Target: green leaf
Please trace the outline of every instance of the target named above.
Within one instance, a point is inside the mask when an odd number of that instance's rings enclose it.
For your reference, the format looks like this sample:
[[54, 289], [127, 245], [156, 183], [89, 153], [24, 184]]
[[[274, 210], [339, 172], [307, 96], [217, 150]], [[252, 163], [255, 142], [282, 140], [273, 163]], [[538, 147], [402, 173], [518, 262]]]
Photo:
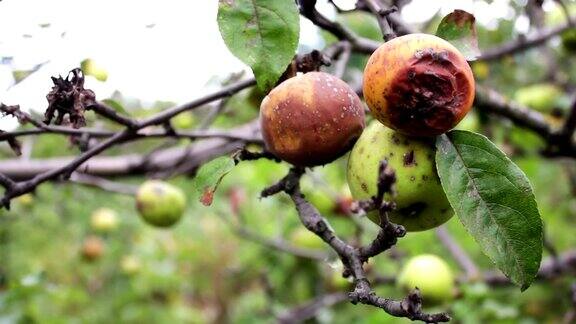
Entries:
[[536, 202], [530, 183], [524, 174], [512, 161], [484, 136], [466, 131], [452, 131], [437, 138], [436, 164], [441, 182], [449, 201], [455, 212], [467, 230], [476, 240], [483, 251], [512, 282], [520, 286], [523, 291], [533, 282], [541, 261], [543, 242], [543, 228]]
[[462, 10], [455, 10], [443, 18], [438, 27], [435, 35], [448, 41], [456, 47], [464, 56], [467, 60], [472, 61], [481, 55], [478, 46], [477, 34], [475, 24], [475, 17], [471, 14]]
[[251, 67], [261, 90], [266, 90], [272, 88], [286, 69], [293, 58], [298, 45], [299, 35], [299, 13], [294, 0], [219, 0], [218, 22], [221, 35], [229, 50], [242, 61]]
[[127, 112], [121, 104], [117, 101], [113, 99], [105, 99], [101, 102], [115, 110], [117, 112], [125, 114], [129, 114]]
[[201, 166], [193, 180], [193, 188], [195, 188], [199, 198], [199, 201], [206, 206], [208, 206], [212, 204], [214, 194], [218, 186], [226, 174], [227, 174], [232, 170], [235, 165], [234, 159], [228, 156], [224, 156], [215, 159]]

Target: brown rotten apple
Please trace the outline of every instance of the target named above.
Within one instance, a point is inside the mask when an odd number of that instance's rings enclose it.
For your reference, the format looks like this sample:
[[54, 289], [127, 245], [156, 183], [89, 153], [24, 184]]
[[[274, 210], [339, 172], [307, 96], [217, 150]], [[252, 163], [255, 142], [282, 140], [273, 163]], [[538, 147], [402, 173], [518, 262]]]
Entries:
[[312, 166], [321, 165], [331, 162], [345, 153], [352, 147], [364, 128], [364, 108], [358, 96], [345, 82], [334, 76], [321, 72], [310, 72], [286, 80], [271, 91], [262, 101], [260, 110], [261, 128], [266, 147], [271, 153], [281, 159], [298, 166]]
[[88, 261], [94, 261], [102, 256], [104, 252], [104, 242], [99, 237], [95, 236], [88, 236], [84, 241], [82, 246], [81, 253], [84, 259]]
[[387, 126], [409, 136], [433, 136], [441, 134], [455, 127], [471, 108], [474, 99], [475, 85], [471, 69], [463, 55], [451, 44], [436, 36], [425, 34], [411, 34], [395, 38], [381, 45], [371, 56], [364, 71], [363, 93], [367, 104], [376, 118]]

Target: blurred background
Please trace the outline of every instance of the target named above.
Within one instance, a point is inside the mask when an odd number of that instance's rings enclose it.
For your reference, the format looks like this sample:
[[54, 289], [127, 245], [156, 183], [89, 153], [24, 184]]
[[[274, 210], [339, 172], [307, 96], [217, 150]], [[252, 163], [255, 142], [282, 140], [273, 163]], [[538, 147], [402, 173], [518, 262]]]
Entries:
[[[0, 209], [0, 323], [225, 323], [267, 323], [318, 296], [347, 291], [349, 283], [340, 276], [339, 262], [323, 245], [312, 238], [298, 239], [299, 220], [290, 200], [282, 195], [259, 200], [260, 191], [286, 174], [289, 165], [265, 161], [241, 163], [224, 179], [210, 208], [190, 199], [183, 221], [167, 231], [146, 226], [138, 217], [133, 196], [70, 183], [43, 184], [35, 193], [17, 198], [9, 212]], [[94, 90], [98, 100], [108, 99], [123, 112], [141, 118], [216, 90], [241, 73], [249, 76], [250, 70], [229, 53], [220, 36], [216, 20], [218, 1], [2, 0], [0, 10], [0, 103], [19, 104], [24, 111], [40, 114], [47, 108], [46, 96], [52, 85], [49, 76], [66, 75], [71, 68], [82, 66], [87, 72], [86, 88]], [[533, 185], [547, 232], [558, 251], [567, 251], [576, 246], [574, 231], [576, 220], [576, 167], [573, 160], [543, 158], [539, 153], [545, 143], [537, 136], [502, 119], [473, 111], [459, 127], [487, 135], [523, 169]], [[546, 115], [550, 123], [559, 125], [574, 98], [576, 34], [573, 30], [552, 39], [544, 46], [494, 61], [472, 63], [477, 83], [498, 89], [503, 94]], [[572, 306], [569, 297], [573, 275], [537, 283], [522, 294], [516, 287], [492, 287], [480, 281], [459, 284], [452, 301], [435, 309], [449, 311], [457, 323], [558, 323]], [[400, 10], [403, 20], [425, 32], [434, 33], [441, 18], [456, 8], [475, 14], [480, 47], [482, 51], [566, 21], [556, 1], [543, 1], [544, 16], [539, 25], [532, 22], [525, 10], [527, 1], [445, 1], [409, 0]], [[361, 241], [368, 242], [378, 229], [368, 220], [352, 217], [346, 209], [350, 196], [345, 177], [346, 156], [327, 166], [317, 168], [304, 180], [304, 191], [342, 237], [352, 240], [361, 227]], [[437, 254], [448, 262], [456, 277], [463, 274], [434, 231], [407, 234], [395, 248], [371, 260], [370, 272], [384, 282], [375, 289], [382, 295], [399, 298], [405, 295], [392, 280], [409, 257], [425, 253]], [[408, 320], [394, 318], [372, 307], [341, 302], [333, 307], [321, 307], [310, 322], [325, 323], [400, 323]], [[249, 90], [231, 97], [213, 122], [213, 127], [230, 128], [258, 117], [259, 94]], [[24, 140], [24, 160], [77, 155], [79, 150], [65, 136], [45, 135]], [[379, 27], [371, 15], [359, 12], [339, 15], [327, 0], [318, 0], [318, 10], [364, 37], [381, 40]], [[444, 226], [482, 269], [492, 269], [492, 265], [454, 217]], [[336, 40], [301, 17], [300, 52], [323, 48]], [[178, 129], [193, 129], [209, 118], [212, 105], [180, 115], [173, 122]], [[257, 242], [262, 237], [311, 250], [320, 260], [299, 257]], [[165, 143], [159, 139], [140, 142], [106, 151], [106, 156], [148, 152]], [[343, 79], [357, 85], [368, 56], [353, 54]], [[188, 176], [179, 176], [169, 180], [185, 192], [195, 191]], [[88, 126], [114, 129], [118, 127], [87, 113]], [[117, 178], [123, 187], [134, 188], [144, 181], [145, 176]], [[20, 127], [15, 119], [1, 117], [0, 129], [8, 130]], [[0, 159], [15, 159], [6, 142], [0, 143]], [[93, 214], [104, 212], [114, 220], [102, 225]], [[353, 8], [355, 1], [333, 1], [343, 8]], [[188, 141], [182, 140], [170, 144], [185, 147]], [[576, 15], [576, 4], [568, 1], [571, 12]]]

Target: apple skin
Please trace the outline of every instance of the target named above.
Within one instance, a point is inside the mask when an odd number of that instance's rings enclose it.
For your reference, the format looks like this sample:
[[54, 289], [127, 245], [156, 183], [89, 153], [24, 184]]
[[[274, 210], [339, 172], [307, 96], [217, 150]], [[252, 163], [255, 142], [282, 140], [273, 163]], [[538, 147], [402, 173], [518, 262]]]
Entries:
[[186, 208], [186, 198], [182, 190], [165, 182], [157, 180], [148, 180], [142, 184], [138, 190], [136, 197], [136, 205], [142, 219], [149, 224], [158, 227], [170, 227], [180, 220]]
[[[381, 160], [386, 159], [396, 175], [395, 190], [396, 194], [393, 198], [387, 193], [384, 198], [396, 202], [397, 209], [389, 213], [390, 220], [394, 223], [403, 225], [407, 231], [422, 231], [436, 227], [444, 223], [453, 216], [453, 211], [442, 188], [436, 171], [434, 159], [435, 155], [435, 148], [432, 140], [409, 138], [374, 121], [366, 129], [352, 150], [348, 162], [347, 177], [349, 186], [354, 199], [367, 199], [377, 194], [377, 182], [379, 165]], [[371, 212], [367, 215], [374, 223], [379, 224], [379, 215], [375, 212]]]
[[324, 241], [312, 232], [303, 227], [299, 227], [293, 231], [290, 236], [290, 241], [294, 246], [305, 249], [324, 249], [326, 246]]
[[83, 258], [88, 261], [94, 261], [98, 259], [103, 255], [104, 251], [104, 243], [100, 237], [96, 236], [88, 236], [84, 241], [82, 246], [81, 253]]
[[455, 283], [454, 276], [448, 264], [438, 256], [430, 254], [424, 254], [413, 257], [405, 264], [397, 278], [397, 285], [408, 292], [417, 287], [422, 294], [424, 305], [431, 306], [441, 304], [452, 299], [454, 290]]
[[410, 34], [395, 38], [381, 45], [371, 56], [365, 68], [363, 90], [365, 100], [375, 118], [387, 126], [406, 135], [422, 137], [442, 134], [456, 126], [471, 109], [475, 92], [475, 83], [472, 71], [463, 55], [450, 43], [434, 35], [422, 34]]
[[92, 213], [90, 221], [91, 227], [94, 231], [104, 233], [111, 232], [117, 229], [118, 225], [118, 221], [116, 212], [108, 208], [99, 208]]
[[262, 133], [267, 150], [279, 158], [297, 166], [315, 166], [330, 163], [348, 151], [354, 144], [365, 126], [363, 105], [358, 96], [346, 83], [338, 78], [327, 73], [319, 72], [309, 72], [286, 80], [276, 87], [263, 99], [260, 109], [260, 118]]

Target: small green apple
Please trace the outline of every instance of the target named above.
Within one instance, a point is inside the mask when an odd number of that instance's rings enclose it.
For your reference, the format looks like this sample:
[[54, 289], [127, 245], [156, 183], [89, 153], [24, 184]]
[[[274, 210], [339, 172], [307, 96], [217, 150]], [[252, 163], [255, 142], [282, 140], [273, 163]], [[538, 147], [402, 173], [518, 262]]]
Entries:
[[324, 241], [315, 234], [307, 229], [303, 227], [299, 227], [293, 231], [290, 236], [290, 241], [294, 246], [305, 249], [324, 249], [325, 245]]
[[[561, 6], [556, 6], [551, 10], [546, 13], [545, 20], [546, 25], [551, 26], [557, 26], [566, 22], [566, 16], [564, 10]], [[572, 53], [576, 52], [576, 28], [570, 28], [561, 33], [561, 39], [563, 47], [567, 52]], [[572, 2], [566, 2], [565, 4], [568, 11], [569, 15], [573, 17], [576, 13], [576, 3]]]
[[478, 80], [484, 80], [488, 78], [490, 74], [490, 67], [488, 63], [481, 61], [476, 61], [478, 62], [473, 62], [471, 67], [473, 72], [474, 77]]
[[[387, 193], [384, 198], [396, 202], [397, 208], [388, 215], [392, 222], [403, 225], [407, 231], [422, 231], [436, 227], [444, 223], [453, 216], [453, 211], [446, 197], [437, 174], [434, 161], [435, 157], [435, 148], [432, 140], [409, 138], [374, 121], [363, 133], [352, 150], [348, 163], [347, 177], [351, 192], [355, 199], [367, 199], [377, 194], [377, 182], [379, 165], [381, 160], [386, 159], [396, 175], [395, 191], [396, 195], [392, 197]], [[379, 224], [379, 218], [377, 212], [372, 212], [367, 215], [374, 223]]]
[[333, 291], [340, 291], [345, 290], [351, 287], [351, 283], [348, 279], [343, 277], [341, 271], [330, 271], [329, 273], [328, 282], [327, 284], [329, 289]]
[[558, 101], [563, 95], [562, 91], [556, 85], [543, 83], [541, 84], [536, 84], [520, 88], [514, 93], [514, 100], [521, 104], [529, 107], [535, 110], [545, 113], [550, 113], [556, 108]]
[[28, 193], [27, 193], [16, 198], [15, 201], [22, 206], [26, 207], [30, 207], [33, 203], [34, 202], [34, 198], [32, 194]]
[[564, 49], [570, 53], [572, 53], [576, 52], [576, 28], [572, 28], [567, 30], [561, 34], [562, 46], [563, 44]]
[[117, 216], [115, 211], [108, 208], [99, 208], [92, 213], [90, 222], [91, 226], [94, 231], [103, 233], [110, 232], [114, 231], [118, 226], [118, 221]]
[[107, 80], [108, 76], [108, 72], [101, 66], [92, 59], [89, 58], [84, 60], [81, 63], [81, 68], [84, 74], [92, 76], [98, 80], [103, 82]]
[[329, 194], [324, 191], [316, 189], [317, 190], [304, 191], [306, 197], [311, 204], [315, 206], [315, 208], [324, 216], [332, 215], [337, 203], [334, 200]]
[[178, 115], [172, 119], [172, 123], [175, 128], [178, 129], [189, 129], [193, 127], [196, 121], [195, 115], [193, 113], [189, 112], [185, 112]]
[[409, 291], [417, 287], [420, 291], [425, 305], [436, 305], [450, 300], [453, 296], [455, 279], [452, 272], [448, 264], [438, 256], [430, 254], [423, 254], [412, 258], [406, 263], [397, 278], [397, 284], [404, 290]]
[[127, 255], [122, 258], [120, 264], [121, 269], [124, 274], [129, 275], [127, 276], [133, 275], [139, 272], [141, 268], [141, 264], [139, 259], [135, 256], [131, 255]]
[[136, 197], [136, 205], [142, 219], [149, 224], [159, 227], [170, 227], [180, 220], [184, 212], [186, 205], [186, 198], [182, 190], [165, 182], [157, 180], [148, 180], [142, 184], [138, 190]]

